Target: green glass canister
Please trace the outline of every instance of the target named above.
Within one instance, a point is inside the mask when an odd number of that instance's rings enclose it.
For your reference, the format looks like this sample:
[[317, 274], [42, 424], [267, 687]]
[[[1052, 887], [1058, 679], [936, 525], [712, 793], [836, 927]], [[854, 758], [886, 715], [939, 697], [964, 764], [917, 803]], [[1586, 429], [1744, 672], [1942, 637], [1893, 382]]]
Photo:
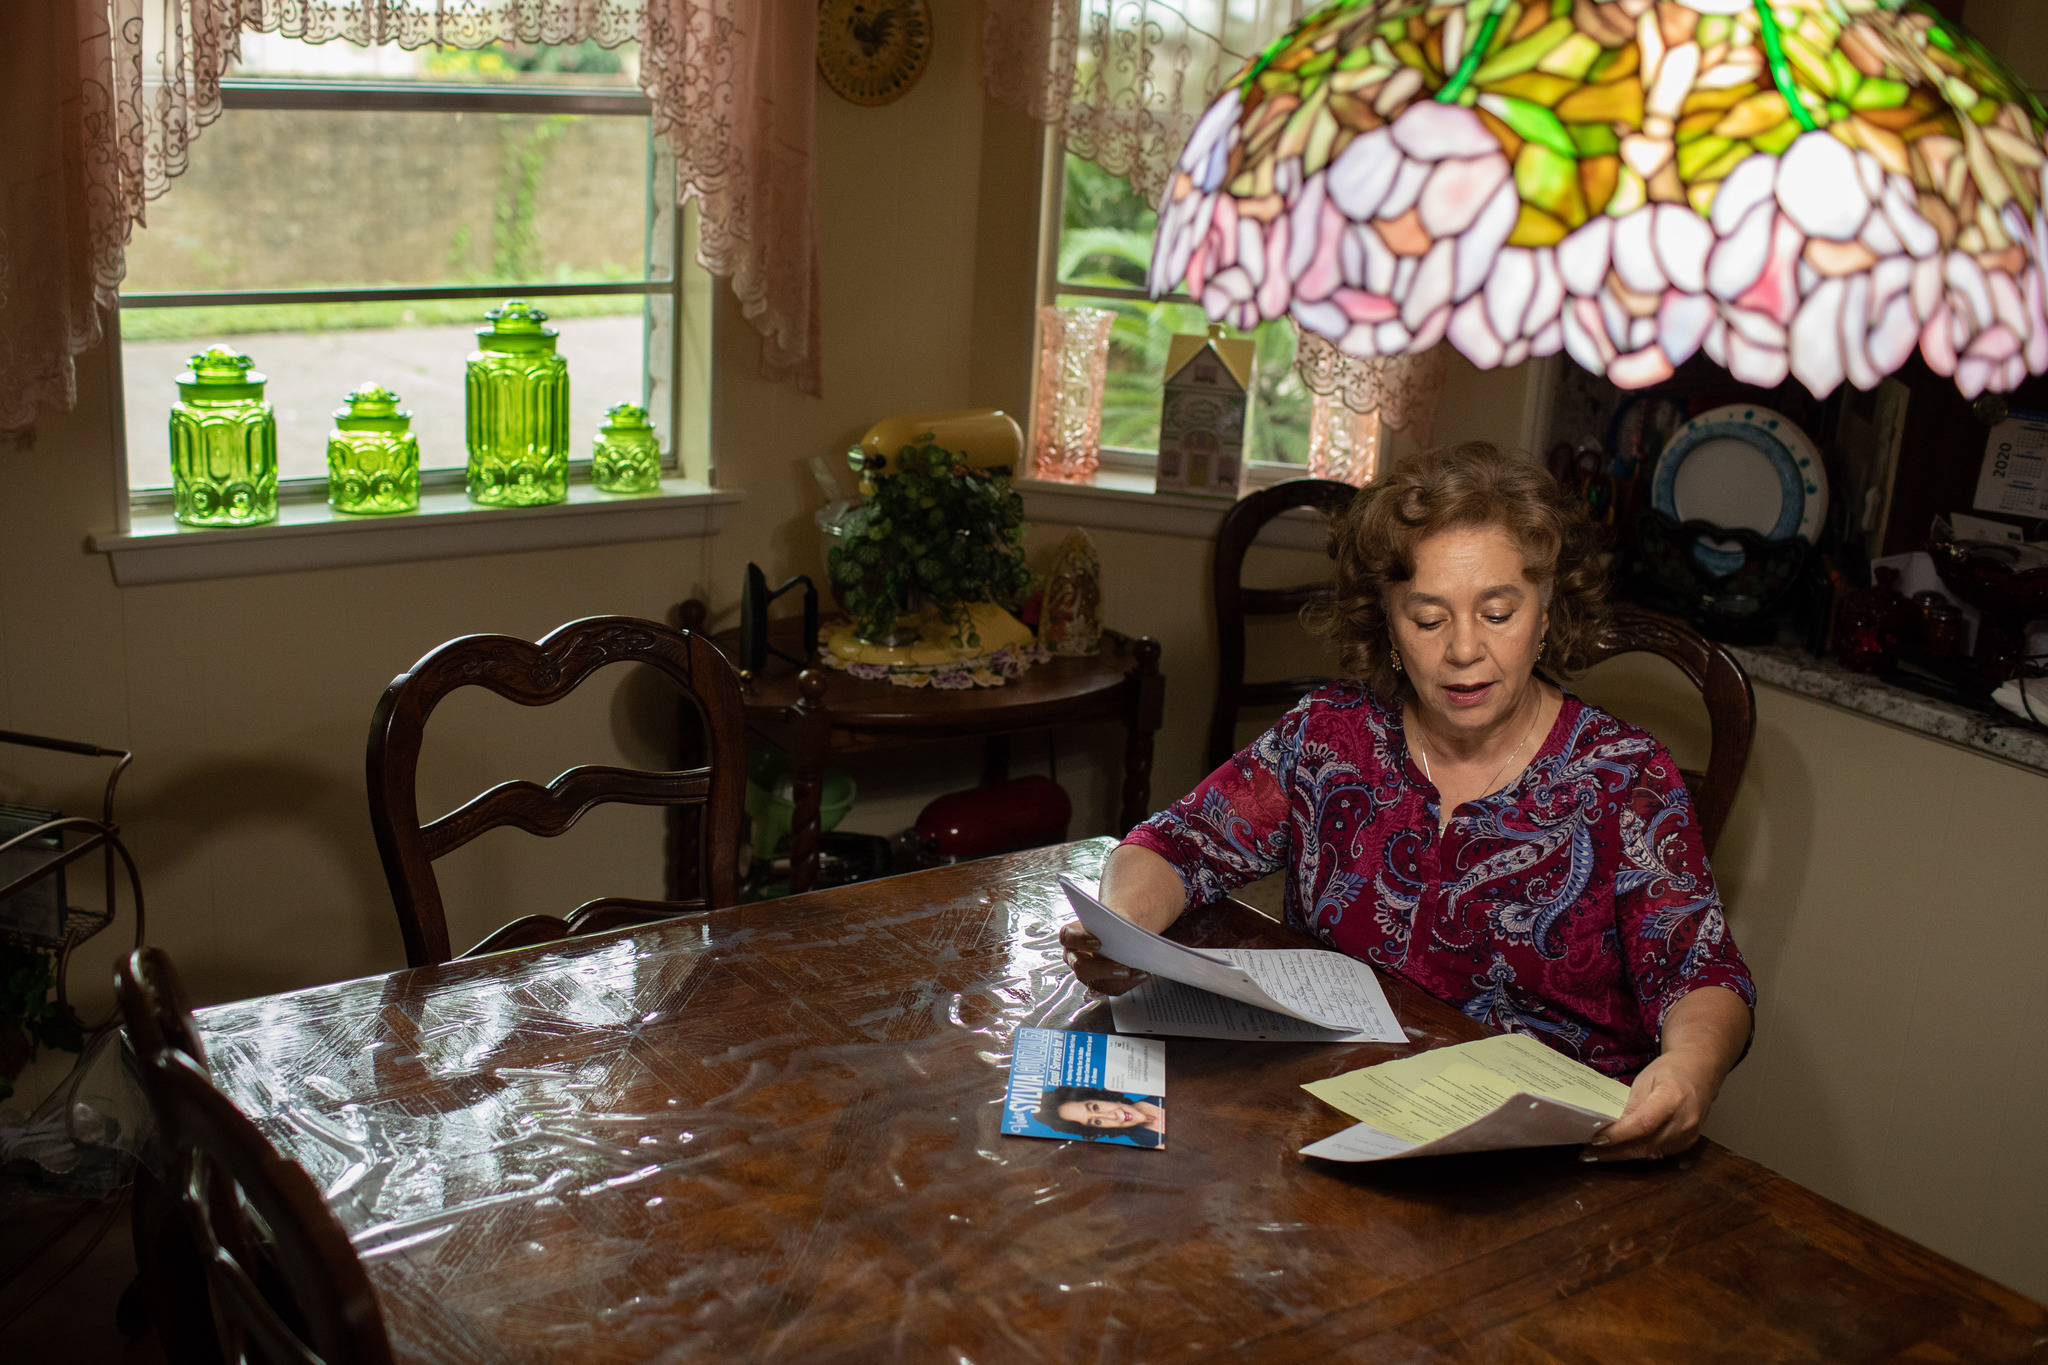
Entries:
[[399, 395], [368, 382], [347, 395], [346, 406], [334, 411], [335, 427], [328, 440], [329, 505], [338, 512], [377, 515], [416, 511], [419, 505], [420, 461], [417, 438], [410, 430], [411, 412], [398, 409]]
[[566, 360], [556, 353], [557, 331], [544, 326], [547, 314], [526, 301], [514, 299], [485, 314], [491, 325], [477, 331], [479, 349], [468, 357], [466, 379], [467, 486], [470, 500], [491, 506], [527, 506], [560, 503], [567, 499], [569, 445], [569, 380]]
[[658, 437], [643, 407], [630, 403], [620, 403], [611, 407], [600, 425], [593, 452], [592, 483], [600, 491], [623, 494], [658, 492], [661, 472]]
[[251, 358], [220, 346], [191, 357], [191, 369], [176, 376], [180, 397], [170, 410], [169, 431], [175, 519], [182, 524], [204, 527], [242, 526], [266, 523], [277, 517], [277, 436], [274, 412], [264, 397], [265, 376], [253, 370]]

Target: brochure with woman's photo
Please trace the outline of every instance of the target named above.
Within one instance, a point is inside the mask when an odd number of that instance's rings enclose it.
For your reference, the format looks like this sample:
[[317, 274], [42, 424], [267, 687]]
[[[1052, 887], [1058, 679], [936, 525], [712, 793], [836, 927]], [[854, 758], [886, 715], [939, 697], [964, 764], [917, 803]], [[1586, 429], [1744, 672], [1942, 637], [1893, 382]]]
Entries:
[[1158, 1041], [1082, 1032], [1025, 1027], [1017, 1030], [1001, 1128], [1004, 1135], [1114, 1143], [1152, 1149], [1164, 1148], [1165, 1043]]

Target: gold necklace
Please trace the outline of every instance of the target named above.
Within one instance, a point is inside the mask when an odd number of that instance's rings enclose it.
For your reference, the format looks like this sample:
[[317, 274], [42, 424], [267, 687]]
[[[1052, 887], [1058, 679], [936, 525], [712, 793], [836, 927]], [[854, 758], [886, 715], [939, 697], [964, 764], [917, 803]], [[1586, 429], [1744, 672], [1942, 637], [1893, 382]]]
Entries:
[[[1473, 799], [1481, 799], [1493, 793], [1501, 777], [1526, 744], [1541, 713], [1541, 695], [1539, 690], [1537, 707], [1520, 741], [1491, 779], [1486, 789]], [[1415, 738], [1415, 748], [1422, 761], [1426, 779], [1435, 785], [1425, 748], [1422, 743], [1422, 727], [1418, 721]]]

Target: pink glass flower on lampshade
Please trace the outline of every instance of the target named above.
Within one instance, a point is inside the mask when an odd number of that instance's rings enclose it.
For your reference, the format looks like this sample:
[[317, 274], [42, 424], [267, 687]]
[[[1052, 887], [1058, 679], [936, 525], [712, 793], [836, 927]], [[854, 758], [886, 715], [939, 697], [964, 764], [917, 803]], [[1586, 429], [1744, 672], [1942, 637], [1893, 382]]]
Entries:
[[1563, 351], [1625, 389], [1655, 385], [1700, 351], [1747, 384], [1772, 388], [1794, 374], [1818, 397], [1847, 382], [1869, 390], [1915, 350], [1971, 398], [2048, 370], [2042, 170], [2048, 116], [2018, 80], [1965, 31], [1908, 0], [1477, 0], [1462, 4], [1337, 0], [1271, 46], [1216, 98], [1185, 147], [1162, 202], [1149, 284], [1155, 296], [1184, 287], [1213, 319], [1244, 329], [1286, 314], [1356, 358], [1421, 353], [1445, 339], [1482, 369]]

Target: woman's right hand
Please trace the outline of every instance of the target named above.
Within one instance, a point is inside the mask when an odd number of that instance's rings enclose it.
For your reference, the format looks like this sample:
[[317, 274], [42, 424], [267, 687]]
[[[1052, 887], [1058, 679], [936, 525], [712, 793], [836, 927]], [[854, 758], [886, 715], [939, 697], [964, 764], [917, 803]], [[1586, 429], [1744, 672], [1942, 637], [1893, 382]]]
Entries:
[[[1174, 866], [1147, 847], [1126, 843], [1114, 849], [1104, 863], [1097, 897], [1106, 908], [1145, 929], [1161, 933], [1179, 917], [1187, 893]], [[1150, 980], [1149, 974], [1120, 964], [1102, 955], [1100, 941], [1077, 921], [1064, 926], [1059, 936], [1067, 965], [1088, 989], [1108, 996], [1120, 995]]]
[[1148, 973], [1128, 968], [1102, 955], [1100, 941], [1077, 921], [1066, 924], [1059, 935], [1066, 963], [1085, 987], [1100, 994], [1111, 996], [1121, 995], [1151, 979]]

